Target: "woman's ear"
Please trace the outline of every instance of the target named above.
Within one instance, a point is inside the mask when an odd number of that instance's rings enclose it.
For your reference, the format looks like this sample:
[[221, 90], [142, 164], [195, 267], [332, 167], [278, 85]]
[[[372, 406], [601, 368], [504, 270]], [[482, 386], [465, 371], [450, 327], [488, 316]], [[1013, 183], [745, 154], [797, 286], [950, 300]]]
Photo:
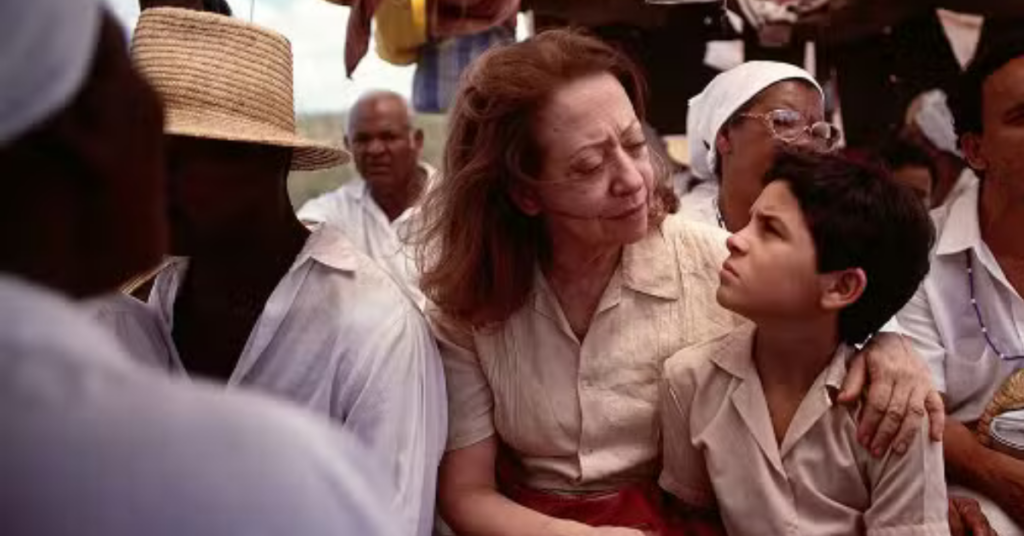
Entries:
[[719, 161], [721, 161], [721, 156], [724, 155], [730, 154], [732, 146], [731, 141], [728, 136], [728, 128], [722, 128], [716, 136], [715, 141], [715, 148], [716, 152], [719, 156]]
[[529, 185], [524, 184], [520, 181], [516, 181], [509, 191], [509, 195], [514, 205], [525, 214], [529, 216], [536, 216], [540, 214], [542, 205], [535, 189]]
[[867, 284], [867, 277], [862, 268], [850, 268], [821, 275], [823, 285], [821, 297], [821, 305], [823, 309], [830, 311], [838, 311], [853, 304], [862, 296]]

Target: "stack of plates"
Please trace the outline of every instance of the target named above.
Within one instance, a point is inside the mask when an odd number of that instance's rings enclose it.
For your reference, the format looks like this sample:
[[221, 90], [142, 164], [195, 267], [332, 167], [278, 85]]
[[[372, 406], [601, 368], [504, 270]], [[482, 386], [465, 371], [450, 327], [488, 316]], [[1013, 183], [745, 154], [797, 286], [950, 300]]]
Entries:
[[991, 445], [994, 449], [1015, 457], [1024, 460], [1024, 410], [1017, 410], [1000, 414], [992, 419], [989, 430]]

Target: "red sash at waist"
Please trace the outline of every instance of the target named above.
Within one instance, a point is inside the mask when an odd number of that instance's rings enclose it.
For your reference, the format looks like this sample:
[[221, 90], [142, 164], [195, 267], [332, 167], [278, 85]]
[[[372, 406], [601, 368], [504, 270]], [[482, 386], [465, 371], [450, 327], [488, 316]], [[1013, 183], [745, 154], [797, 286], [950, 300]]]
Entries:
[[725, 536], [725, 531], [718, 517], [701, 515], [670, 507], [671, 497], [660, 489], [655, 482], [643, 482], [631, 484], [609, 491], [571, 493], [560, 493], [533, 489], [521, 484], [524, 475], [520, 465], [510, 459], [507, 449], [502, 449], [497, 465], [498, 489], [507, 497], [518, 504], [552, 517], [576, 521], [592, 526], [613, 526], [639, 529], [653, 535], [668, 536]]

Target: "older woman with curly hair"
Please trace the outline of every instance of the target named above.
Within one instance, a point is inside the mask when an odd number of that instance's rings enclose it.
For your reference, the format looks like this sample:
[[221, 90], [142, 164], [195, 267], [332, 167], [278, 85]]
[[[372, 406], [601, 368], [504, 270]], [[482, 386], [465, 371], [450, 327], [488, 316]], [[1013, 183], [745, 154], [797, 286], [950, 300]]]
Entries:
[[[724, 231], [668, 216], [678, 206], [661, 163], [648, 150], [643, 130], [643, 85], [635, 67], [619, 53], [597, 40], [571, 32], [554, 31], [486, 53], [465, 76], [453, 109], [441, 179], [426, 201], [421, 286], [434, 303], [432, 318], [442, 347], [450, 407], [449, 439], [439, 476], [439, 504], [443, 517], [459, 535], [674, 534], [716, 532], [715, 521], [670, 519], [655, 481], [659, 468], [658, 382], [664, 360], [679, 350], [737, 326], [741, 321], [715, 303], [719, 267], [726, 254]], [[912, 355], [881, 349], [854, 363], [843, 391], [846, 400], [858, 399], [868, 368], [881, 412], [867, 410], [865, 433], [873, 438], [877, 424], [886, 444], [900, 427], [919, 428], [926, 394], [935, 395], [925, 370]]]

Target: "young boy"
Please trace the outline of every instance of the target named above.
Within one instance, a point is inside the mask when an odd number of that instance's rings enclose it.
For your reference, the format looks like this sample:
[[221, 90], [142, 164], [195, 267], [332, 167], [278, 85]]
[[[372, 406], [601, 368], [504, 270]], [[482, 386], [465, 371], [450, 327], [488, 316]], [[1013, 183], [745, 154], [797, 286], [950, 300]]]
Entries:
[[730, 255], [722, 267], [717, 298], [721, 305], [754, 322], [704, 344], [682, 350], [666, 362], [662, 398], [664, 450], [660, 485], [690, 508], [718, 510], [730, 535], [949, 534], [941, 444], [929, 441], [925, 428], [902, 456], [890, 451], [877, 459], [857, 443], [855, 409], [837, 405], [835, 399], [853, 345], [864, 342], [909, 299], [928, 270], [928, 255], [934, 235], [926, 210], [910, 191], [874, 170], [836, 156], [790, 153], [780, 155], [766, 176], [766, 186], [753, 207], [751, 223], [728, 239]]

